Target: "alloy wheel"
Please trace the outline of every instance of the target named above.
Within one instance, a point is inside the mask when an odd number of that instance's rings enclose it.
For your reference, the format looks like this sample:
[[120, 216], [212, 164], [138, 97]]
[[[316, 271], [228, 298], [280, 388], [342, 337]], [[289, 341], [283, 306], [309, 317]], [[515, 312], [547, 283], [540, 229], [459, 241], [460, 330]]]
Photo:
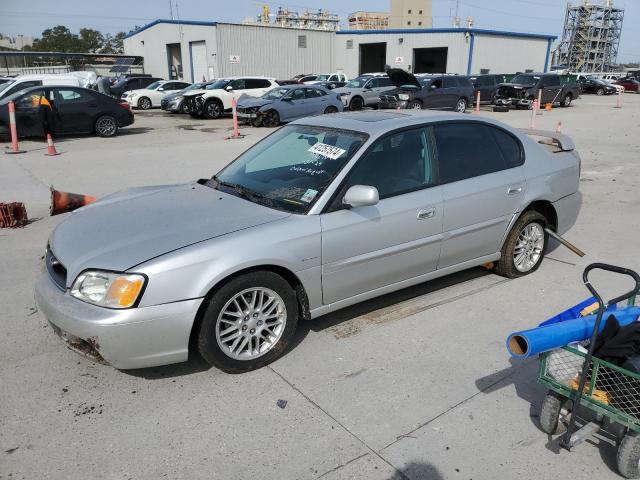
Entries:
[[285, 329], [287, 318], [286, 306], [282, 298], [274, 291], [267, 288], [257, 287], [241, 291], [230, 299], [222, 309], [218, 317], [215, 330], [216, 340], [222, 351], [228, 356], [236, 360], [252, 360], [269, 352], [279, 341]]
[[207, 104], [206, 103], [205, 108], [206, 116], [213, 119], [220, 117], [222, 113], [220, 106], [217, 102], [211, 102]]
[[103, 118], [99, 119], [96, 125], [96, 130], [99, 135], [106, 137], [112, 136], [116, 133], [117, 126], [115, 122], [112, 118]]
[[144, 97], [140, 99], [138, 103], [138, 107], [142, 109], [142, 110], [146, 110], [150, 108], [151, 108], [151, 102], [148, 98]]
[[460, 113], [464, 113], [466, 110], [467, 103], [466, 102], [464, 99], [460, 99], [457, 103], [455, 108], [456, 112]]
[[525, 273], [533, 269], [537, 264], [542, 256], [544, 250], [545, 242], [544, 230], [540, 224], [534, 222], [527, 225], [520, 231], [513, 253], [513, 260], [515, 268], [520, 272]]

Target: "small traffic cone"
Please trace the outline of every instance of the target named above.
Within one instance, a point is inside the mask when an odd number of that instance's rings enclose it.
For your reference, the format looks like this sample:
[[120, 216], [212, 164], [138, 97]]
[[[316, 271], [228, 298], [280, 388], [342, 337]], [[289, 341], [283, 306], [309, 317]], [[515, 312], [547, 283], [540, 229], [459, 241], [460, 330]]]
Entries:
[[97, 198], [92, 196], [59, 191], [55, 190], [52, 185], [50, 188], [51, 192], [51, 201], [50, 212], [51, 216], [72, 211], [88, 204], [95, 202]]
[[545, 106], [545, 110], [548, 112], [552, 111], [552, 103], [547, 103]]
[[56, 151], [56, 150], [52, 137], [50, 133], [47, 133], [47, 153], [44, 154], [47, 156], [56, 156], [61, 154]]
[[556, 130], [557, 133], [561, 133], [562, 127], [562, 121], [558, 121], [557, 125]]

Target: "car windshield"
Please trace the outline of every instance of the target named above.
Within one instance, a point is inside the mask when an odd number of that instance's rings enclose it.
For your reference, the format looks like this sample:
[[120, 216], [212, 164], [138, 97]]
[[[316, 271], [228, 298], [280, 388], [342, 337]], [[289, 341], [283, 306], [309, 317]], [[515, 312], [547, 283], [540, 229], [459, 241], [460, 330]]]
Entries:
[[511, 83], [532, 86], [536, 84], [540, 78], [539, 76], [520, 74], [521, 75], [516, 75], [511, 81]]
[[4, 79], [0, 80], [0, 92], [2, 92], [7, 89], [15, 83], [15, 80], [7, 79]]
[[370, 78], [371, 77], [363, 77], [361, 78], [357, 78], [350, 81], [344, 86], [347, 88], [363, 88], [364, 86]]
[[154, 90], [161, 86], [164, 83], [160, 81], [156, 81], [147, 86], [146, 88], [150, 90]]
[[275, 88], [265, 93], [261, 98], [271, 100], [276, 100], [281, 98], [291, 91], [291, 89], [285, 88]]
[[195, 83], [190, 85], [182, 90], [182, 92], [191, 91], [189, 90], [199, 89], [205, 86], [207, 84], [200, 82], [202, 83]]
[[208, 90], [223, 89], [229, 82], [230, 84], [230, 80], [220, 79], [206, 86], [206, 90]]
[[365, 133], [315, 126], [309, 126], [293, 124], [283, 127], [245, 152], [218, 174], [208, 181], [207, 185], [245, 198], [251, 201], [273, 208], [293, 213], [303, 214], [307, 212], [353, 155], [358, 151], [368, 137]]

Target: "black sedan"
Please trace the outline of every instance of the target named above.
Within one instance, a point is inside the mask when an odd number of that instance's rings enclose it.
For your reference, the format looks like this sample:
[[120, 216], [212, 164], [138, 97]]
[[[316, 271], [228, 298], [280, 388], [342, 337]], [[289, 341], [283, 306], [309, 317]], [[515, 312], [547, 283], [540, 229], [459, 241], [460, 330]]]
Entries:
[[593, 78], [587, 78], [581, 80], [578, 82], [581, 89], [582, 93], [594, 93], [598, 95], [606, 95], [618, 93], [615, 87], [608, 83], [599, 79]]
[[22, 90], [0, 101], [0, 135], [7, 135], [9, 131], [9, 118], [8, 105], [9, 101], [14, 101], [17, 129], [19, 137], [44, 136], [47, 132], [54, 135], [67, 134], [89, 134], [94, 133], [102, 137], [111, 137], [117, 134], [119, 128], [133, 124], [134, 117], [127, 102], [121, 101], [93, 90], [77, 87], [60, 86], [46, 87], [39, 86]]

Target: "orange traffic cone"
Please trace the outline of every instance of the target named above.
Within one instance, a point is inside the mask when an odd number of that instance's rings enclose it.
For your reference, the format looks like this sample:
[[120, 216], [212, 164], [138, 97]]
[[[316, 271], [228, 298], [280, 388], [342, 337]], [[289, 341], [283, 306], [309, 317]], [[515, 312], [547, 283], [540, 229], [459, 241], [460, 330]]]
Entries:
[[545, 110], [549, 112], [552, 111], [552, 103], [547, 103], [545, 106]]
[[51, 192], [51, 201], [50, 212], [51, 216], [72, 211], [88, 204], [95, 202], [97, 198], [92, 196], [65, 192], [55, 190], [52, 185], [50, 188]]
[[56, 156], [61, 154], [56, 151], [56, 150], [52, 137], [50, 133], [47, 133], [47, 151], [46, 156]]

